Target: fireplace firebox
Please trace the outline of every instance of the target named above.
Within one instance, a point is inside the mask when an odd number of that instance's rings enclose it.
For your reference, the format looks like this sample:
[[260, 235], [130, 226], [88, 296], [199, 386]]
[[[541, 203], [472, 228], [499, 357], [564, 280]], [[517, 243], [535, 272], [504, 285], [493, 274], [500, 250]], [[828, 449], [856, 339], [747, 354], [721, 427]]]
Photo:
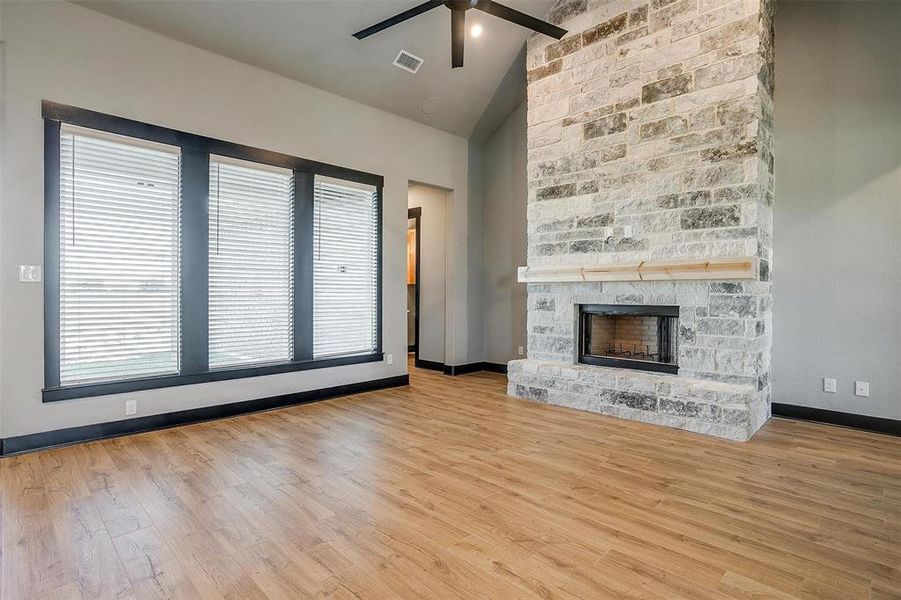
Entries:
[[677, 374], [678, 370], [678, 342], [677, 337], [679, 308], [674, 306], [582, 304], [579, 308], [579, 331], [578, 362], [587, 364], [628, 368]]

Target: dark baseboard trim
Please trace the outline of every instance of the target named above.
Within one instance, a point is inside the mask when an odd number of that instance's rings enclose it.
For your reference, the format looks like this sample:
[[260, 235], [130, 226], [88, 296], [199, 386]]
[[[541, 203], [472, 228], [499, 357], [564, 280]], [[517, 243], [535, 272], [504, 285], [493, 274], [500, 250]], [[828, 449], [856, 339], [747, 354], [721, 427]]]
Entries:
[[438, 371], [445, 372], [446, 366], [442, 363], [420, 359], [415, 359], [414, 364], [415, 367], [425, 369]]
[[402, 375], [392, 377], [259, 399], [238, 402], [116, 421], [56, 430], [0, 439], [0, 457], [37, 450], [106, 438], [133, 434], [223, 418], [333, 398], [353, 394], [395, 387], [409, 385], [409, 375]]
[[802, 420], [819, 422], [880, 433], [901, 436], [901, 420], [896, 420], [828, 410], [824, 409], [777, 403], [772, 403], [772, 414], [776, 416]]
[[472, 363], [460, 365], [445, 365], [443, 371], [445, 375], [457, 376], [484, 370], [483, 369], [483, 362], [475, 362], [477, 363]]
[[507, 374], [507, 365], [503, 364], [486, 362], [478, 362], [461, 365], [448, 365], [438, 362], [423, 360], [415, 360], [415, 367], [425, 369], [439, 371], [446, 375], [454, 376], [483, 371]]
[[508, 365], [488, 362], [478, 362], [461, 365], [444, 365], [444, 374], [454, 376], [467, 374], [482, 371], [486, 371], [506, 374]]

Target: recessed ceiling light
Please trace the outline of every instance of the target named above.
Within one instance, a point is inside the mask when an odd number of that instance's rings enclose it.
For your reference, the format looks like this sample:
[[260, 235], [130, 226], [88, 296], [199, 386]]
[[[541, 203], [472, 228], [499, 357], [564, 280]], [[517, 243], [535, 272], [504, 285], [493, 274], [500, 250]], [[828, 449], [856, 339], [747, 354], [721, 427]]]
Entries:
[[474, 37], [478, 37], [480, 36], [482, 32], [482, 28], [480, 24], [476, 24], [471, 27], [471, 36]]

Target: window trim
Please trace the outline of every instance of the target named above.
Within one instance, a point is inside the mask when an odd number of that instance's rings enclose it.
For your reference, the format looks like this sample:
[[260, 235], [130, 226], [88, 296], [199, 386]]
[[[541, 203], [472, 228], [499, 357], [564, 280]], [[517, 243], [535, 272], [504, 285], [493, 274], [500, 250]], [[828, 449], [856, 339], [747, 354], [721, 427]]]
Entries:
[[[49, 101], [43, 99], [44, 144], [44, 382], [42, 401], [47, 402], [275, 374], [381, 361], [383, 357], [382, 334], [383, 256], [383, 180], [382, 176], [189, 133]], [[60, 217], [59, 213], [60, 133], [62, 123], [179, 147], [182, 159], [181, 184], [181, 250], [182, 256], [180, 310], [181, 327], [180, 374], [60, 386]], [[295, 179], [294, 237], [294, 356], [291, 362], [210, 370], [208, 351], [208, 277], [209, 273], [208, 226], [209, 155], [218, 155], [293, 170]], [[317, 175], [374, 186], [377, 190], [377, 230], [376, 349], [370, 353], [313, 360], [313, 201], [314, 180]]]

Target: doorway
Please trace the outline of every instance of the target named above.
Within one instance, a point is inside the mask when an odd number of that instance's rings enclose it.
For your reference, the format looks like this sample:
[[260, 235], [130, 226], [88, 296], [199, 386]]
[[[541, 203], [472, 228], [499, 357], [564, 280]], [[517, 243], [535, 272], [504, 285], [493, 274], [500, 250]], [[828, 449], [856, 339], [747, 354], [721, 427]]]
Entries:
[[408, 349], [416, 367], [444, 371], [449, 337], [447, 333], [448, 280], [450, 253], [447, 246], [450, 191], [442, 188], [410, 182], [408, 192], [407, 261], [407, 333]]
[[408, 352], [414, 355], [414, 361], [419, 361], [419, 342], [420, 288], [419, 284], [421, 267], [420, 263], [421, 255], [421, 217], [422, 211], [421, 207], [408, 208], [407, 241], [407, 330]]

